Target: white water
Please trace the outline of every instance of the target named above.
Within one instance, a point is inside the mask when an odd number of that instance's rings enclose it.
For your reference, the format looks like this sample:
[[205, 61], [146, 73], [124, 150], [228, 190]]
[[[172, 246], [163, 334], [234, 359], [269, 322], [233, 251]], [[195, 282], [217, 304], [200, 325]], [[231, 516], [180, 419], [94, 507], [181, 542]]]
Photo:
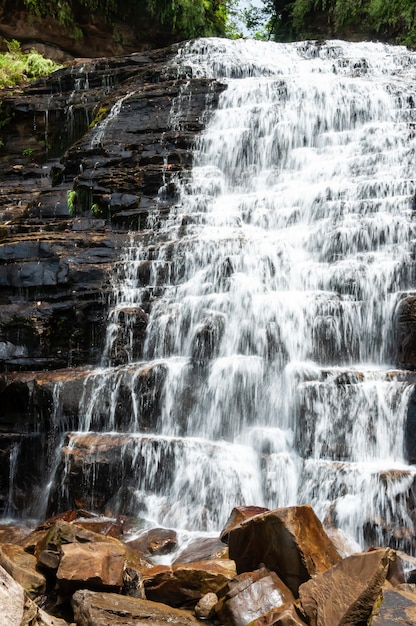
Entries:
[[[207, 39], [185, 44], [174, 61], [180, 70], [188, 67], [189, 77], [214, 77], [228, 84], [204, 132], [197, 138], [191, 178], [177, 181], [181, 197], [158, 233], [149, 231], [147, 245], [132, 244], [126, 252], [122, 283], [117, 281], [107, 340], [107, 361], [117, 336], [124, 335], [126, 366], [96, 371], [88, 380], [79, 412], [86, 417], [81, 430], [92, 430], [105, 412], [108, 431], [118, 430], [114, 411], [120, 386], [131, 395], [132, 414], [124, 422], [133, 434], [138, 456], [147, 457], [149, 431], [159, 447], [172, 449], [166, 485], [143, 475], [142, 463], [137, 475], [137, 497], [155, 522], [186, 529], [219, 530], [234, 505], [253, 504], [275, 507], [310, 502], [324, 521], [338, 525], [359, 543], [365, 544], [364, 527], [375, 523], [377, 539], [383, 541], [381, 527], [412, 529], [406, 505], [416, 468], [406, 466], [403, 455], [403, 423], [412, 386], [398, 380], [392, 370], [393, 315], [402, 292], [413, 289], [414, 198], [415, 53], [379, 44], [332, 42], [319, 46], [312, 43], [285, 44]], [[161, 412], [141, 440], [142, 403], [137, 394], [137, 380], [147, 371], [157, 372], [154, 394], [161, 395]], [[154, 293], [142, 361], [133, 363], [134, 324], [150, 289]], [[146, 472], [154, 475], [166, 470], [153, 445]], [[151, 261], [151, 285], [140, 284], [140, 266]], [[172, 105], [172, 127], [180, 128], [181, 98]], [[104, 142], [106, 127], [102, 123], [92, 142]], [[192, 97], [192, 83], [187, 84], [186, 100]]]

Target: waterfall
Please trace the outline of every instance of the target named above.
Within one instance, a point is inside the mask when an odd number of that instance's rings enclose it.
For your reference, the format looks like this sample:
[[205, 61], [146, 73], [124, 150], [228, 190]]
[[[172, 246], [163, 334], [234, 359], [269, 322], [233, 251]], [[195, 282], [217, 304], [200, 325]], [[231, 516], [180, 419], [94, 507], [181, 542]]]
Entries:
[[[416, 471], [404, 458], [404, 425], [412, 384], [394, 365], [394, 317], [399, 301], [414, 288], [414, 159], [416, 114], [415, 53], [381, 44], [340, 42], [279, 44], [262, 42], [203, 39], [183, 44], [173, 62], [179, 73], [221, 80], [227, 85], [195, 143], [192, 172], [176, 181], [178, 201], [156, 231], [150, 220], [146, 232], [133, 235], [114, 281], [114, 304], [110, 312], [103, 367], [88, 376], [79, 410], [84, 419], [68, 448], [95, 430], [119, 447], [130, 496], [148, 520], [185, 529], [219, 531], [234, 505], [253, 504], [274, 508], [310, 502], [325, 523], [339, 527], [360, 543], [400, 543], [401, 537], [414, 531], [410, 512]], [[172, 104], [172, 127], [180, 127], [181, 109], [192, 95], [188, 90]], [[147, 330], [139, 349], [135, 346], [137, 330], [146, 318]], [[116, 413], [121, 395], [128, 398], [129, 415]], [[105, 142], [106, 125], [102, 123], [92, 142]], [[128, 93], [111, 112], [121, 115]], [[122, 512], [126, 494], [120, 492], [118, 506]]]

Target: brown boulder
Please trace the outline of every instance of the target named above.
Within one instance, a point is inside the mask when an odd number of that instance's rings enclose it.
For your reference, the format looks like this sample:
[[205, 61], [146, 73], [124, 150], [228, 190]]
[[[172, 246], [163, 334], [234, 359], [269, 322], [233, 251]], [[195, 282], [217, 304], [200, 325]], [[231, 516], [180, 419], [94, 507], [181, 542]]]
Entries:
[[292, 593], [280, 579], [275, 572], [271, 572], [266, 568], [262, 568], [253, 572], [241, 574], [228, 583], [228, 590], [223, 600], [217, 608], [217, 613], [222, 623], [228, 626], [246, 626], [254, 620], [272, 609], [294, 601], [294, 597]]
[[214, 593], [210, 592], [206, 594], [199, 600], [194, 609], [195, 615], [200, 619], [212, 619], [215, 615], [215, 607], [218, 602], [218, 596]]
[[199, 623], [190, 612], [173, 608], [163, 604], [109, 593], [101, 593], [84, 590], [80, 590], [75, 593], [72, 599], [75, 620], [78, 626], [120, 626], [149, 624], [156, 626], [176, 625], [181, 626], [195, 626]]
[[220, 535], [221, 541], [228, 543], [228, 538], [229, 532], [236, 527], [246, 520], [263, 513], [265, 513], [270, 510], [264, 507], [252, 506], [242, 506], [238, 507], [234, 507]]
[[167, 604], [171, 606], [194, 606], [202, 596], [210, 592], [217, 593], [236, 575], [235, 562], [228, 560], [203, 561], [173, 566], [158, 566], [143, 572], [146, 597], [150, 600]]
[[373, 610], [375, 603], [380, 596], [391, 564], [395, 558], [394, 550], [387, 548], [353, 555], [343, 560], [329, 570], [301, 585], [299, 589], [299, 596], [302, 607], [309, 623], [315, 626], [355, 626], [361, 622], [366, 623]]
[[73, 523], [57, 520], [49, 529], [41, 530], [37, 530], [23, 541], [18, 543], [28, 551], [33, 552], [38, 559], [45, 560], [49, 562], [53, 555], [60, 557], [62, 546], [74, 543], [93, 544], [104, 543], [121, 547], [123, 544], [115, 538], [99, 534], [83, 528]]
[[25, 552], [22, 547], [14, 544], [4, 544], [0, 546], [0, 566], [4, 568], [13, 578], [17, 582], [21, 584], [24, 590], [30, 594], [35, 594], [44, 593], [46, 586], [46, 579], [36, 568], [37, 562], [34, 556]]
[[238, 573], [254, 571], [262, 564], [276, 573], [296, 596], [300, 585], [312, 577], [322, 573], [340, 561], [340, 556], [324, 530], [320, 521], [309, 504], [278, 509], [261, 514], [244, 521], [229, 532], [229, 550], [230, 558], [235, 560]]
[[126, 553], [124, 547], [105, 543], [88, 543], [84, 544], [73, 543], [61, 546], [61, 556], [58, 570], [56, 576], [58, 586], [61, 591], [68, 593], [80, 588], [87, 588], [99, 590], [120, 590], [123, 583], [123, 575], [126, 558]]

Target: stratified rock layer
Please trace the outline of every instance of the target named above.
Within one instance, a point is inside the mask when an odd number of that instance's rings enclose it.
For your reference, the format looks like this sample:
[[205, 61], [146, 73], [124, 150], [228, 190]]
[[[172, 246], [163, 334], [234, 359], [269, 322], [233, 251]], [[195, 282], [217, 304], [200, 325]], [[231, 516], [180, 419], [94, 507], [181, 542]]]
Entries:
[[[113, 290], [112, 277], [120, 271], [120, 255], [130, 241], [129, 231], [136, 231], [134, 244], [146, 245], [150, 235], [146, 228], [148, 215], [155, 215], [155, 226], [163, 220], [176, 197], [174, 177], [190, 167], [193, 138], [200, 129], [208, 91], [213, 104], [223, 86], [204, 79], [189, 79], [186, 69], [170, 62], [178, 50], [176, 46], [128, 56], [76, 61], [55, 74], [13, 94], [7, 94], [2, 101], [2, 151], [9, 156], [0, 163], [2, 186], [0, 193], [0, 368], [0, 451], [0, 508], [9, 514], [44, 515], [47, 506], [43, 489], [57, 439], [63, 431], [79, 429], [79, 403], [90, 370], [101, 362], [105, 344], [108, 302]], [[150, 373], [137, 380], [140, 389], [128, 390], [120, 397], [117, 427], [131, 411], [132, 394], [137, 393], [143, 403], [141, 429], [152, 423], [158, 412], [158, 397], [148, 398], [146, 377], [159, 374]], [[141, 306], [120, 313], [134, 330], [134, 359], [140, 359], [152, 293], [151, 288]], [[187, 108], [174, 130], [170, 123], [171, 104], [185, 86], [193, 92]], [[120, 336], [107, 358], [114, 366], [126, 362], [125, 341]], [[149, 267], [144, 263], [140, 270], [144, 285], [149, 279]], [[63, 501], [52, 500], [49, 511], [57, 512]], [[12, 494], [7, 489], [13, 483]]]

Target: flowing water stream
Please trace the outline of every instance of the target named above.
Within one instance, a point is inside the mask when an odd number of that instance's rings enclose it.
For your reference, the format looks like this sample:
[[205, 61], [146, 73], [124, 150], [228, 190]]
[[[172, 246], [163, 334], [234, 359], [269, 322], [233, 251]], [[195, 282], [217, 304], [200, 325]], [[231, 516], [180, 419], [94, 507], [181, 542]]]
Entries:
[[[412, 532], [413, 523], [409, 513], [416, 468], [405, 464], [403, 430], [412, 385], [394, 367], [394, 315], [400, 299], [414, 289], [414, 169], [416, 109], [416, 54], [405, 49], [370, 43], [353, 44], [342, 42], [281, 44], [207, 39], [184, 44], [173, 63], [192, 77], [217, 78], [228, 85], [195, 145], [192, 174], [177, 180], [178, 202], [155, 231], [149, 219], [147, 237], [132, 237], [115, 281], [103, 367], [88, 376], [79, 408], [83, 421], [72, 442], [79, 442], [87, 431], [100, 431], [104, 437], [117, 439], [117, 431], [129, 432], [127, 474], [144, 515], [156, 523], [192, 530], [219, 531], [234, 505], [255, 504], [272, 508], [310, 502], [323, 521], [340, 527], [361, 545]], [[144, 343], [138, 355], [135, 346], [135, 326], [150, 292], [152, 304]], [[158, 414], [144, 424], [144, 393], [138, 393], [139, 381], [151, 372], [152, 387], [146, 389], [146, 403], [157, 397]], [[121, 391], [131, 397], [131, 412], [119, 424], [116, 401]], [[172, 105], [172, 126], [180, 128], [180, 113], [192, 91], [186, 90]], [[114, 345], [123, 346], [123, 354], [114, 365]], [[118, 115], [129, 101], [126, 95], [117, 110]], [[102, 125], [99, 140], [104, 144], [106, 127]], [[142, 280], [144, 266], [148, 268], [147, 281]]]

